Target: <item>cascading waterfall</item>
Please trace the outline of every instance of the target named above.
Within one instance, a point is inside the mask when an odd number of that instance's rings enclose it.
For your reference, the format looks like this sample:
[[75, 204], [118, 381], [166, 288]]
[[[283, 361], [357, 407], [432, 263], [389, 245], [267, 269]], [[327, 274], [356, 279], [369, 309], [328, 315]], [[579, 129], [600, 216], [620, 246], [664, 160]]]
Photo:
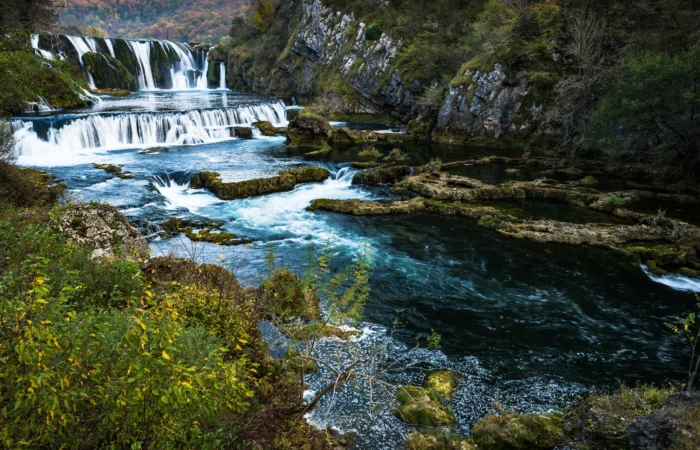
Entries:
[[195, 110], [187, 112], [158, 112], [131, 114], [96, 114], [77, 118], [68, 116], [58, 119], [14, 120], [13, 125], [16, 151], [21, 161], [41, 161], [43, 155], [55, 158], [60, 155], [88, 153], [110, 150], [130, 148], [142, 148], [163, 145], [191, 145], [215, 142], [234, 138], [234, 126], [248, 126], [257, 121], [269, 121], [276, 126], [287, 126], [284, 103], [280, 102], [207, 110]]
[[[116, 39], [85, 36], [57, 35], [48, 40], [42, 40], [39, 35], [31, 35], [31, 45], [37, 54], [47, 59], [66, 59], [66, 54], [70, 54], [70, 46], [74, 51], [77, 59], [85, 75], [88, 85], [92, 88], [96, 87], [93, 75], [86, 67], [83, 61], [83, 55], [90, 52], [108, 55], [117, 59], [118, 54], [116, 50], [117, 45], [124, 42], [127, 51], [131, 53], [137, 63], [135, 67], [129, 69], [138, 81], [140, 90], [148, 91], [165, 89], [174, 90], [208, 90], [207, 73], [208, 65], [206, 53], [202, 52], [201, 58], [195, 56], [189, 46], [185, 44], [164, 40]], [[162, 57], [163, 51], [155, 51], [155, 45], [161, 45], [168, 59], [170, 80], [163, 81], [154, 79], [154, 67], [164, 61], [156, 62], [154, 58]], [[124, 46], [120, 46], [120, 51], [125, 51]]]
[[225, 63], [221, 62], [220, 65], [220, 78], [219, 89], [226, 89], [226, 78]]

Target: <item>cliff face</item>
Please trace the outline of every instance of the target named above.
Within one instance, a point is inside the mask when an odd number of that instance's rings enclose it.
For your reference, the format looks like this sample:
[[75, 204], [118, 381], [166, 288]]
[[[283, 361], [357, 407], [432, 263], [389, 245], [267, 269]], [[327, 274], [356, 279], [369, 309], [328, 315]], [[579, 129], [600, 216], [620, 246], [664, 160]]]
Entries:
[[501, 65], [497, 65], [489, 72], [471, 70], [457, 75], [458, 83], [453, 82], [445, 91], [444, 98], [437, 114], [418, 102], [426, 88], [445, 86], [442, 79], [430, 80], [428, 84], [408, 77], [399, 57], [404, 42], [380, 31], [368, 32], [368, 24], [355, 18], [354, 14], [337, 11], [324, 5], [321, 0], [301, 0], [292, 3], [286, 44], [278, 55], [274, 55], [267, 65], [259, 63], [260, 55], [246, 47], [234, 49], [229, 56], [228, 71], [234, 89], [294, 95], [312, 99], [320, 99], [333, 111], [344, 113], [363, 113], [390, 114], [408, 120], [419, 118], [435, 125], [432, 134], [434, 139], [452, 142], [465, 141], [473, 137], [501, 137], [507, 135], [524, 135], [530, 132], [543, 109], [533, 102], [525, 73], [511, 73]]
[[468, 69], [456, 78], [459, 82], [453, 81], [447, 92], [438, 114], [434, 135], [437, 140], [452, 142], [468, 140], [473, 137], [526, 137], [536, 130], [538, 121], [543, 115], [543, 106], [536, 101], [533, 89], [529, 84], [527, 73], [509, 73], [499, 64], [495, 64], [492, 71], [483, 71]]
[[412, 113], [422, 86], [418, 82], [404, 83], [400, 69], [393, 66], [402, 43], [383, 33], [376, 39], [366, 39], [368, 24], [356, 19], [353, 14], [343, 14], [323, 5], [320, 0], [303, 0], [295, 6], [292, 30], [289, 43], [268, 75], [262, 71], [257, 75], [248, 70], [246, 59], [252, 56], [235, 49], [229, 57], [229, 69], [234, 88], [273, 92], [281, 92], [309, 97], [325, 96], [335, 109], [350, 112], [379, 113], [406, 116]]

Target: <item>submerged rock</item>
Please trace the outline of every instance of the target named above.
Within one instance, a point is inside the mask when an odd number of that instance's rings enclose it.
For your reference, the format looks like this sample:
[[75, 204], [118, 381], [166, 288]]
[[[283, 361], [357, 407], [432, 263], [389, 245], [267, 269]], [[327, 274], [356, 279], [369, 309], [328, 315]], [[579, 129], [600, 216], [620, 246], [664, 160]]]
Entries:
[[117, 209], [109, 205], [95, 203], [70, 206], [60, 211], [55, 220], [59, 230], [67, 235], [69, 240], [74, 243], [93, 247], [92, 258], [112, 260], [118, 258], [125, 258], [137, 262], [141, 262], [149, 258], [150, 251], [147, 241], [134, 227], [130, 225]]
[[323, 181], [330, 177], [330, 171], [315, 165], [301, 168], [283, 171], [276, 177], [226, 183], [221, 181], [219, 174], [214, 172], [201, 172], [195, 175], [190, 182], [191, 188], [205, 188], [222, 200], [228, 200], [244, 198], [291, 190], [298, 184]]
[[122, 167], [111, 164], [93, 164], [94, 169], [100, 169], [112, 174], [117, 177], [123, 179], [132, 179], [133, 175], [129, 172], [123, 172]]
[[488, 416], [476, 423], [472, 429], [472, 437], [479, 449], [486, 450], [551, 450], [563, 443], [564, 439], [561, 425], [562, 415], [557, 413], [550, 414], [505, 414], [497, 416]]
[[399, 404], [394, 411], [394, 416], [403, 421], [410, 424], [434, 427], [446, 426], [455, 423], [456, 420], [453, 411], [440, 403], [440, 394], [432, 390], [414, 386], [406, 386], [399, 389], [397, 396]]
[[361, 216], [370, 215], [403, 214], [426, 209], [424, 199], [419, 197], [407, 201], [385, 202], [368, 201], [355, 199], [351, 200], [319, 199], [313, 201], [306, 209], [310, 211], [322, 210], [342, 213]]

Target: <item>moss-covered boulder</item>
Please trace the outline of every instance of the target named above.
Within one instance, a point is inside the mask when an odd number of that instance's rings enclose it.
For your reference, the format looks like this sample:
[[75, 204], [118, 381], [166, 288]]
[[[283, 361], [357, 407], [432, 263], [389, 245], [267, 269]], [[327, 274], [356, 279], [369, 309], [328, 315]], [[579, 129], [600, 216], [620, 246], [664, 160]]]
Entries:
[[288, 121], [292, 121], [296, 119], [299, 115], [300, 111], [299, 109], [289, 109], [287, 110], [286, 111], [286, 117]]
[[415, 119], [410, 121], [409, 121], [406, 127], [406, 134], [418, 140], [428, 141], [430, 138], [433, 126], [432, 122]]
[[430, 389], [440, 394], [443, 401], [447, 402], [451, 401], [452, 395], [454, 392], [458, 378], [454, 372], [447, 370], [442, 370], [440, 371], [432, 372], [427, 376], [425, 384], [426, 388]]
[[567, 439], [590, 450], [607, 450], [611, 449], [626, 450], [631, 449], [626, 429], [629, 424], [638, 416], [648, 414], [663, 406], [671, 391], [662, 389], [643, 387], [632, 389], [623, 387], [617, 392], [611, 395], [593, 393], [567, 411], [563, 421], [563, 430]]
[[265, 136], [273, 136], [280, 135], [285, 133], [285, 129], [276, 127], [268, 121], [260, 121], [252, 124], [254, 126]]
[[655, 450], [659, 449], [692, 450], [700, 448], [700, 393], [690, 393], [684, 392], [670, 395], [665, 402], [663, 407], [649, 414], [637, 417], [627, 425], [626, 432], [631, 448], [637, 450]]
[[252, 129], [248, 127], [234, 127], [234, 133], [235, 137], [241, 138], [244, 139], [252, 139], [253, 137]]
[[447, 433], [424, 433], [414, 432], [407, 437], [405, 450], [477, 450], [477, 446], [472, 440], [459, 435]]
[[550, 414], [505, 414], [497, 416], [488, 416], [476, 423], [472, 429], [472, 437], [479, 449], [486, 450], [551, 450], [564, 442], [564, 437], [561, 425], [562, 415], [555, 413]]
[[299, 183], [320, 182], [330, 177], [330, 172], [326, 169], [316, 166], [310, 166], [301, 168], [283, 171], [276, 177], [227, 183], [221, 181], [219, 174], [214, 172], [201, 172], [195, 175], [190, 182], [191, 188], [205, 188], [222, 200], [228, 200], [244, 198], [291, 190]]
[[124, 172], [121, 166], [110, 164], [92, 164], [95, 169], [103, 170], [119, 178], [124, 179], [130, 179], [134, 176], [129, 172]]
[[95, 84], [98, 89], [119, 89], [129, 91], [134, 91], [138, 90], [138, 83], [135, 77], [123, 66], [121, 62], [107, 54], [103, 54], [92, 52], [88, 52], [81, 57], [85, 68], [90, 74]]
[[347, 144], [360, 144], [368, 142], [374, 142], [378, 141], [378, 137], [376, 133], [367, 131], [356, 130], [352, 130], [346, 127], [342, 127], [334, 131], [329, 141], [332, 143]]
[[334, 132], [334, 130], [327, 119], [308, 110], [305, 109], [300, 112], [298, 117], [290, 123], [287, 132], [287, 138], [286, 145], [293, 148], [325, 149], [329, 147], [329, 142]]
[[440, 403], [440, 394], [432, 390], [414, 386], [406, 386], [399, 389], [397, 396], [399, 404], [394, 411], [394, 416], [403, 421], [409, 424], [434, 427], [446, 426], [455, 423], [456, 419], [452, 410]]
[[147, 242], [141, 234], [121, 215], [117, 209], [107, 204], [90, 203], [75, 205], [60, 209], [54, 218], [57, 228], [67, 236], [69, 240], [77, 244], [91, 246], [93, 250], [91, 257], [95, 259], [112, 260], [116, 258], [124, 258], [139, 262], [146, 261], [151, 253]]
[[268, 315], [274, 316], [280, 318], [298, 318], [304, 320], [312, 320], [320, 318], [320, 302], [317, 296], [303, 290], [300, 280], [294, 273], [287, 269], [279, 269], [272, 274], [269, 278], [264, 281], [259, 291], [259, 297], [264, 309]]
[[219, 222], [207, 222], [197, 223], [187, 220], [179, 218], [172, 218], [159, 225], [164, 232], [160, 233], [166, 237], [171, 237], [176, 236], [182, 233], [192, 241], [199, 242], [207, 242], [219, 245], [229, 246], [249, 243], [253, 241], [239, 238], [236, 234], [226, 232], [222, 230], [223, 223]]
[[15, 208], [19, 209], [28, 208], [32, 209], [55, 204], [66, 189], [65, 184], [55, 182], [53, 177], [47, 173], [33, 168], [21, 168], [12, 164], [0, 161], [0, 207], [0, 214], [4, 208]]

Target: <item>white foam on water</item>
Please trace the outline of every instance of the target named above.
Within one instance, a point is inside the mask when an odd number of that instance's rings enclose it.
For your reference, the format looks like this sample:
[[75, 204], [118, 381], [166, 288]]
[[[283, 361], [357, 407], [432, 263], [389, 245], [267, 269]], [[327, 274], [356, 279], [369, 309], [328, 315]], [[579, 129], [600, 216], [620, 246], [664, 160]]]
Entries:
[[671, 274], [660, 276], [654, 274], [650, 272], [647, 266], [641, 264], [641, 268], [652, 281], [665, 285], [673, 289], [681, 291], [700, 292], [700, 279], [694, 279], [678, 274]]
[[205, 191], [190, 189], [189, 184], [179, 184], [168, 176], [155, 176], [153, 182], [154, 186], [165, 199], [166, 208], [173, 210], [183, 208], [193, 211], [216, 204], [222, 201]]

